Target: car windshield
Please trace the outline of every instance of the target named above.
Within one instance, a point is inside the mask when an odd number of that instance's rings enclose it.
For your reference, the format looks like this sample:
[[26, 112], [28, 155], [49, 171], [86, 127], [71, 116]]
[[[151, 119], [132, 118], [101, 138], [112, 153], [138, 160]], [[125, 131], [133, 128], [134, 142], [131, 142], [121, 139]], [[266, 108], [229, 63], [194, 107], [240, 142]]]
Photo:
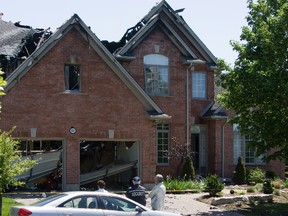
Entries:
[[31, 205], [32, 206], [43, 206], [53, 201], [63, 197], [68, 195], [66, 194], [55, 194], [57, 195], [53, 195], [41, 200], [36, 202]]

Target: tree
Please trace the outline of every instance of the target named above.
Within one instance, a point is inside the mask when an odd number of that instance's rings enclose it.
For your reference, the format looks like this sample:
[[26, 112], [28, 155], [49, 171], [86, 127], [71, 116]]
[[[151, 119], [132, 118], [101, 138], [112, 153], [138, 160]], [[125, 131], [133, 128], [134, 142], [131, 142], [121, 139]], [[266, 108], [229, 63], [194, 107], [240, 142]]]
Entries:
[[192, 160], [190, 156], [187, 156], [186, 158], [183, 166], [181, 175], [182, 179], [187, 180], [194, 180], [195, 176], [195, 172]]
[[[14, 129], [14, 127], [11, 131], [7, 132], [0, 130], [0, 216], [2, 215], [2, 193], [11, 186], [16, 186], [23, 185], [24, 182], [19, 181], [16, 177], [24, 173], [28, 170], [32, 168], [37, 162], [30, 159], [21, 160], [21, 154], [18, 149], [19, 142], [11, 136]], [[0, 95], [4, 95], [3, 87], [6, 83], [0, 75]], [[0, 74], [4, 74], [3, 73], [0, 69]]]
[[240, 185], [241, 185], [246, 183], [246, 169], [242, 158], [240, 156], [238, 159], [238, 162], [235, 169], [234, 183]]
[[177, 172], [178, 176], [179, 176], [185, 179], [189, 179], [193, 180], [195, 177], [195, 171], [192, 159], [193, 159], [193, 153], [190, 148], [187, 144], [183, 145], [180, 143], [178, 141], [176, 137], [172, 137], [173, 146], [166, 152], [166, 155], [168, 159], [173, 159], [179, 161], [179, 164], [177, 169], [178, 173]]
[[[238, 124], [241, 134], [248, 136], [252, 141], [250, 147], [253, 147], [257, 156], [269, 152], [269, 155], [264, 156], [264, 160], [268, 161], [276, 159], [285, 160], [288, 154], [288, 50], [288, 4], [287, 0], [256, 0], [247, 0], [249, 12], [246, 18], [248, 25], [242, 28], [242, 33], [240, 37], [241, 42], [231, 41], [232, 48], [239, 53], [233, 68], [223, 60], [219, 60], [219, 67], [226, 71], [219, 74], [220, 86], [224, 89], [222, 93], [216, 99], [227, 109], [233, 110], [235, 114], [228, 122]], [[271, 152], [272, 149], [276, 151]]]

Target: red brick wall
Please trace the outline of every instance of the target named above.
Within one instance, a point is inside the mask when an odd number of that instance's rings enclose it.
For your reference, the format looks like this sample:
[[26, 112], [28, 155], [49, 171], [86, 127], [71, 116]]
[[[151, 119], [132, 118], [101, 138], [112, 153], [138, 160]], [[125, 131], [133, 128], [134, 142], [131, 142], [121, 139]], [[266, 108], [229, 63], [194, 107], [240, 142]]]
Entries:
[[[150, 54], [160, 54], [169, 58], [170, 86], [170, 96], [159, 96], [161, 97], [153, 96], [152, 98], [160, 107], [165, 113], [172, 116], [172, 120], [170, 122], [170, 132], [171, 137], [176, 138], [177, 142], [183, 145], [186, 143], [186, 73], [188, 65], [184, 65], [183, 55], [178, 49], [160, 28], [155, 28], [133, 51], [133, 55], [137, 58], [129, 63], [123, 63], [124, 66], [138, 83], [144, 88], [145, 79], [143, 63], [144, 56]], [[200, 114], [206, 106], [210, 103], [214, 96], [214, 75], [210, 70], [207, 74], [208, 80], [208, 99], [201, 101], [191, 101], [190, 106], [190, 125], [192, 120], [191, 117], [193, 115], [199, 124], [200, 120]], [[179, 165], [179, 161], [175, 161], [171, 166], [157, 166], [157, 172], [166, 175], [177, 176], [180, 172], [178, 165]], [[191, 98], [191, 72], [189, 72], [189, 98]], [[195, 70], [207, 71], [206, 66], [195, 66]], [[155, 45], [160, 45], [159, 53], [155, 53]], [[171, 142], [171, 149], [175, 143]]]
[[[144, 182], [154, 180], [155, 166], [155, 126], [149, 119], [145, 107], [115, 74], [111, 70], [75, 29], [62, 37], [59, 43], [44, 56], [10, 91], [6, 96], [2, 98], [2, 118], [0, 122], [0, 128], [6, 130], [15, 125], [17, 128], [15, 132], [15, 136], [23, 138], [30, 136], [30, 128], [37, 128], [37, 137], [42, 138], [48, 138], [61, 139], [65, 141], [66, 154], [67, 160], [67, 184], [75, 184], [79, 183], [79, 140], [84, 139], [108, 139], [108, 129], [115, 129], [115, 139], [134, 139], [140, 141], [141, 158], [143, 163], [141, 176]], [[77, 61], [81, 66], [82, 84], [82, 92], [79, 94], [71, 94], [63, 93], [64, 87], [64, 63], [70, 63], [70, 53], [77, 54]], [[68, 131], [71, 126], [77, 128], [77, 134], [71, 135]]]

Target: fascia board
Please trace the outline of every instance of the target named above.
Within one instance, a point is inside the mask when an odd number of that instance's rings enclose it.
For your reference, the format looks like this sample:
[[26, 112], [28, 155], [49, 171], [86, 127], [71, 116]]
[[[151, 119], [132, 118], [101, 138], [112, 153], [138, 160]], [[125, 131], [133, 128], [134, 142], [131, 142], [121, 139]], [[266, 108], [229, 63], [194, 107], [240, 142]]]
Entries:
[[161, 20], [169, 30], [169, 31], [173, 32], [172, 33], [176, 38], [179, 42], [192, 57], [196, 59], [197, 57], [196, 55], [186, 44], [176, 32], [165, 20]]
[[[187, 24], [184, 19], [180, 17], [177, 13], [173, 13], [169, 11], [165, 10], [163, 10], [166, 14], [174, 23], [191, 42], [195, 47], [205, 58], [210, 59], [212, 60], [215, 65], [217, 60], [217, 59], [201, 40], [195, 33]], [[174, 16], [175, 18], [172, 17]], [[184, 27], [184, 31], [183, 29]]]

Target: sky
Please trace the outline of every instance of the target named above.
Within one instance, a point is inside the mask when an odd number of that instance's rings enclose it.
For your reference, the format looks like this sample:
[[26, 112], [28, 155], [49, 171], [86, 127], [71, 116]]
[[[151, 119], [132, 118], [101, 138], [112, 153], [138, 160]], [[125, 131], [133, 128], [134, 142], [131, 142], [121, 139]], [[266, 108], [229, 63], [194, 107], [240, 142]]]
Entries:
[[[138, 23], [160, 0], [82, 0], [51, 0], [47, 1], [31, 0], [22, 1], [4, 0], [0, 0], [0, 12], [4, 14], [1, 20], [15, 22], [20, 21], [20, 24], [30, 26], [33, 28], [46, 28], [50, 27], [53, 32], [75, 14], [78, 14], [87, 26], [90, 26], [92, 30], [100, 40], [119, 41], [128, 28], [132, 27]], [[165, 0], [175, 10], [185, 8], [183, 12], [179, 13], [194, 32], [212, 53], [217, 58], [221, 58], [233, 65], [238, 55], [232, 48], [228, 41], [233, 40], [239, 41], [243, 26], [247, 26], [246, 17], [248, 13], [246, 0]]]

